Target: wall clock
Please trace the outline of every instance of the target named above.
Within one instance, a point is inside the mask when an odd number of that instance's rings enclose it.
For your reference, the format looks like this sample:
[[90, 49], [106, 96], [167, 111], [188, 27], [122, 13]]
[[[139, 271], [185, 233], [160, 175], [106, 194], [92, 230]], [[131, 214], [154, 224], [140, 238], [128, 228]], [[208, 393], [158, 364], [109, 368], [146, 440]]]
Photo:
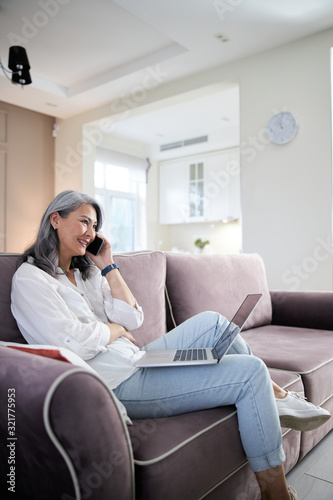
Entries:
[[291, 141], [294, 137], [297, 131], [298, 127], [295, 117], [289, 112], [279, 112], [271, 118], [267, 126], [267, 134], [272, 143], [279, 144], [285, 144]]

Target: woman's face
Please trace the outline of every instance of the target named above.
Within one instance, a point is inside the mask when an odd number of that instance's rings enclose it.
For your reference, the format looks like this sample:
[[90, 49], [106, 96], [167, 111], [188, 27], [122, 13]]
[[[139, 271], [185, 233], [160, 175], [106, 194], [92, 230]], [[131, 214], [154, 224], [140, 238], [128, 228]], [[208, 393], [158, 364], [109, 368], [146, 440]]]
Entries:
[[51, 215], [50, 219], [53, 226], [57, 229], [59, 241], [59, 254], [60, 260], [69, 259], [75, 256], [80, 256], [85, 255], [87, 246], [94, 240], [97, 227], [97, 215], [95, 210], [91, 204], [85, 204], [69, 214], [67, 217], [63, 218], [57, 212]]

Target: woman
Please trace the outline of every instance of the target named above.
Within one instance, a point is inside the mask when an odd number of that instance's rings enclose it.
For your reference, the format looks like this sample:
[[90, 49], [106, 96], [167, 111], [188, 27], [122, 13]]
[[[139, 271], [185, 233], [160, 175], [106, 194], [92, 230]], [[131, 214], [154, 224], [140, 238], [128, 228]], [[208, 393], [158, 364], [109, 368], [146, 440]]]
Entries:
[[[111, 245], [105, 238], [101, 251], [96, 257], [86, 249], [94, 239], [102, 223], [101, 209], [95, 200], [79, 192], [65, 191], [57, 196], [47, 209], [42, 219], [36, 241], [23, 255], [23, 262], [12, 279], [12, 310], [22, 334], [29, 343], [49, 344], [66, 347], [74, 351], [89, 363], [106, 381], [126, 407], [130, 417], [147, 418], [167, 416], [222, 405], [236, 404], [237, 408], [241, 439], [251, 467], [255, 473], [262, 492], [262, 498], [283, 500], [297, 497], [295, 491], [287, 488], [283, 467], [284, 456], [279, 418], [277, 407], [282, 404], [280, 411], [289, 416], [295, 428], [314, 427], [320, 425], [330, 417], [329, 413], [280, 388], [271, 382], [267, 368], [261, 360], [252, 355], [249, 347], [239, 335], [222, 361], [216, 366], [146, 369], [135, 368], [134, 362], [141, 354], [130, 331], [139, 327], [143, 321], [143, 312], [122, 277], [119, 269], [114, 263]], [[148, 345], [144, 349], [195, 347], [211, 347], [223, 333], [228, 323], [226, 319], [217, 313], [208, 312], [197, 315], [162, 337]], [[303, 416], [296, 418], [293, 404]]]

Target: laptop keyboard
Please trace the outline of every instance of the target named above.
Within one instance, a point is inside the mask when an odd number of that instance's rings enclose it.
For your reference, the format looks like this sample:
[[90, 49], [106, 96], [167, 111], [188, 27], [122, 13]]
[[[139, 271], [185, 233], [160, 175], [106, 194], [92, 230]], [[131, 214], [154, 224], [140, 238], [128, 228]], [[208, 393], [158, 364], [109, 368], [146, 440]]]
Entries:
[[207, 360], [207, 354], [205, 349], [199, 349], [185, 349], [181, 350], [181, 349], [176, 351], [173, 361], [184, 361], [203, 360]]

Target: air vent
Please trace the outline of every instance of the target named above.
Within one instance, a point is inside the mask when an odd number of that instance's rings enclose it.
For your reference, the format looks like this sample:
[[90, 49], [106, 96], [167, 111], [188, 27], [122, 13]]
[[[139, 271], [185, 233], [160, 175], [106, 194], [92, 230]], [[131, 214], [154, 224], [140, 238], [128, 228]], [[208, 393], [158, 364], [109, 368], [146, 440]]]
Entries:
[[178, 148], [183, 147], [183, 141], [179, 141], [181, 142], [177, 142], [165, 144], [160, 146], [160, 151], [165, 151]]
[[194, 139], [189, 139], [184, 141], [184, 146], [187, 146], [200, 143], [207, 142], [208, 140], [208, 136], [201, 136], [203, 137], [192, 138]]
[[202, 137], [198, 137], [172, 143], [165, 144], [160, 146], [160, 151], [166, 151], [170, 150], [184, 147], [189, 146], [196, 144], [203, 143], [208, 141], [208, 136], [200, 136]]

